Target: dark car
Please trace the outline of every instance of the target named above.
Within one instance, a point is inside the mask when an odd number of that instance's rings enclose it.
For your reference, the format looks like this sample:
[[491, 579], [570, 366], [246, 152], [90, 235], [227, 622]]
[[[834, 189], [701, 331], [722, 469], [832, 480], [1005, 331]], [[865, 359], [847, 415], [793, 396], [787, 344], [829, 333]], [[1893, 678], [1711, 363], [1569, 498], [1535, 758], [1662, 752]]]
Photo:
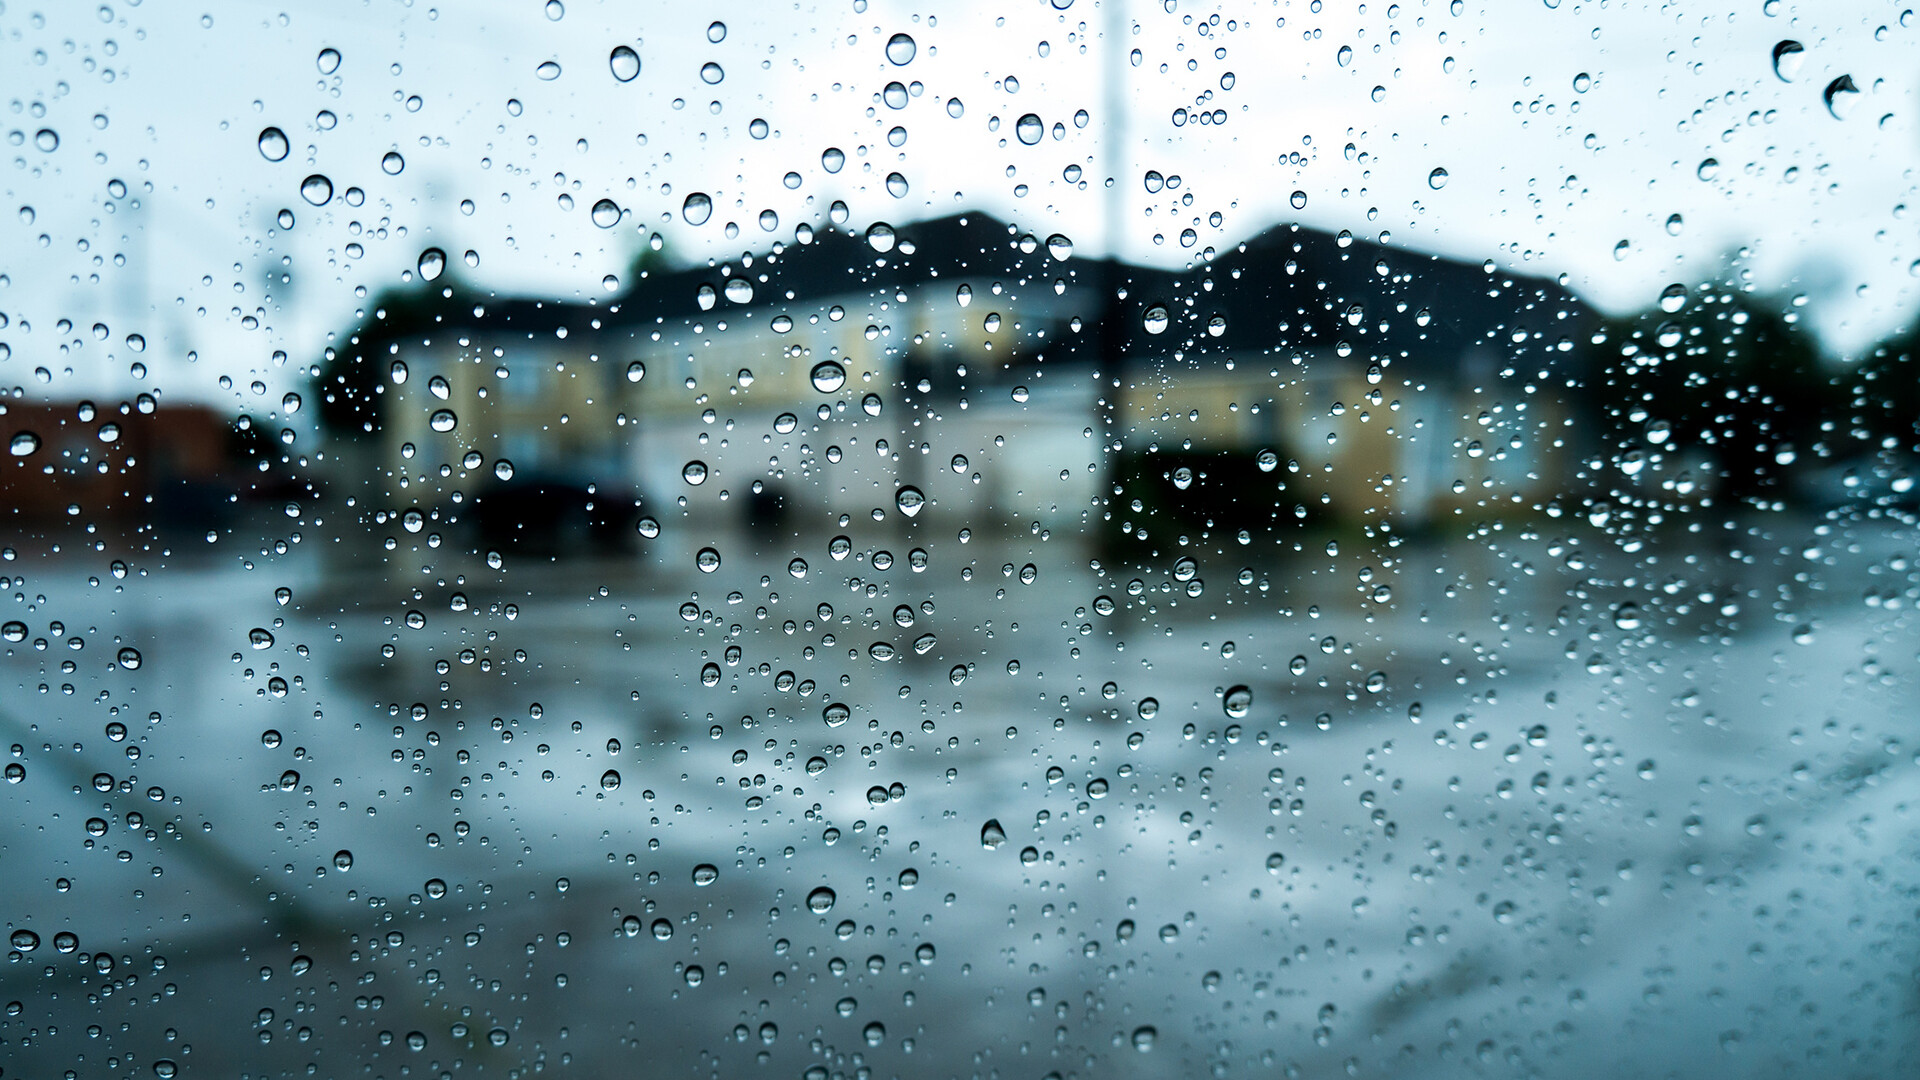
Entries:
[[493, 486], [474, 497], [470, 517], [483, 547], [564, 557], [631, 551], [640, 514], [637, 496], [625, 487], [580, 482], [568, 478], [536, 475]]

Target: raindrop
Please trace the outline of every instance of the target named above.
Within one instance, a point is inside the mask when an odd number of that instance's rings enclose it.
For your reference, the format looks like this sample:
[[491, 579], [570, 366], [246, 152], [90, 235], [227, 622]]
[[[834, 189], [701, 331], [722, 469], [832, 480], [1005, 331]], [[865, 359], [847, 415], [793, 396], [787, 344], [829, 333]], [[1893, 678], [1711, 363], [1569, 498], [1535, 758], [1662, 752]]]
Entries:
[[1164, 306], [1159, 304], [1155, 304], [1147, 308], [1143, 316], [1143, 328], [1150, 334], [1159, 334], [1164, 332], [1168, 327], [1170, 320], [1168, 309]]
[[256, 651], [264, 650], [272, 647], [275, 643], [274, 635], [265, 628], [256, 627], [249, 631], [249, 645]]
[[682, 216], [687, 223], [694, 226], [703, 225], [712, 216], [712, 202], [710, 196], [702, 192], [695, 192], [688, 195], [683, 203]]
[[447, 264], [446, 254], [441, 248], [433, 247], [425, 250], [421, 253], [417, 262], [417, 270], [422, 280], [433, 281], [441, 276]]
[[1046, 246], [1049, 253], [1056, 261], [1065, 261], [1073, 254], [1073, 245], [1071, 239], [1064, 235], [1056, 233], [1047, 238]]
[[821, 160], [823, 169], [829, 173], [838, 173], [843, 168], [845, 161], [845, 155], [843, 151], [834, 147], [830, 147], [822, 153]]
[[885, 51], [887, 59], [896, 66], [904, 66], [914, 59], [917, 49], [914, 39], [906, 33], [896, 33], [886, 42]]
[[613, 769], [607, 769], [600, 779], [601, 790], [610, 792], [618, 789], [621, 783], [621, 777], [618, 771]]
[[1015, 128], [1016, 137], [1021, 144], [1031, 146], [1041, 141], [1045, 132], [1044, 122], [1035, 114], [1029, 113], [1023, 115], [1016, 121]]
[[1704, 181], [1711, 181], [1717, 176], [1720, 164], [1716, 158], [1709, 157], [1702, 160], [1696, 170], [1697, 177]]
[[868, 243], [875, 251], [884, 253], [893, 249], [896, 241], [896, 233], [892, 226], [884, 222], [875, 222], [868, 229], [866, 233], [866, 239]]
[[354, 860], [351, 851], [342, 848], [333, 855], [333, 864], [337, 870], [346, 871], [352, 868]]
[[1245, 718], [1250, 711], [1253, 698], [1251, 690], [1246, 685], [1236, 685], [1227, 691], [1223, 700], [1223, 708], [1228, 717], [1236, 719]]
[[30, 630], [25, 623], [14, 619], [0, 626], [0, 639], [10, 643], [17, 643], [25, 640]]
[[1783, 81], [1790, 82], [1797, 76], [1804, 65], [1805, 57], [1805, 47], [1798, 41], [1786, 39], [1773, 46], [1771, 56], [1773, 69], [1777, 77]]
[[143, 661], [142, 654], [136, 649], [127, 647], [119, 650], [116, 657], [117, 661], [122, 668], [129, 670], [139, 669]]
[[698, 486], [704, 483], [708, 476], [708, 466], [702, 461], [695, 459], [687, 462], [684, 466], [682, 472], [683, 479], [689, 486]]
[[546, 61], [537, 66], [535, 73], [537, 78], [543, 81], [552, 81], [557, 79], [562, 73], [561, 65], [553, 61]]
[[704, 547], [697, 552], [695, 561], [698, 569], [704, 573], [713, 573], [720, 567], [722, 561], [720, 553], [716, 549], [709, 547]]
[[513, 463], [509, 459], [501, 458], [495, 461], [493, 470], [495, 477], [503, 481], [511, 479], [515, 471]]
[[1687, 290], [1685, 284], [1673, 283], [1664, 288], [1659, 297], [1658, 303], [1661, 310], [1669, 314], [1678, 312], [1686, 304]]
[[990, 850], [1001, 846], [1007, 839], [1006, 833], [997, 819], [989, 819], [983, 826], [980, 833], [981, 845], [985, 848]]
[[284, 132], [276, 126], [268, 126], [259, 133], [257, 144], [261, 155], [270, 162], [278, 162], [284, 160], [290, 153], [290, 143]]
[[291, 416], [299, 411], [303, 403], [301, 396], [294, 392], [288, 392], [283, 397], [281, 405], [283, 415]]
[[333, 193], [333, 187], [330, 180], [325, 175], [315, 174], [307, 177], [301, 184], [300, 191], [303, 198], [314, 206], [323, 206], [331, 200]]
[[717, 44], [724, 40], [728, 31], [727, 25], [720, 21], [713, 21], [706, 30], [708, 42]]
[[708, 61], [700, 68], [700, 76], [702, 81], [710, 85], [719, 84], [724, 78], [724, 70], [718, 62]]
[[806, 901], [809, 910], [816, 914], [825, 914], [833, 908], [837, 900], [836, 893], [830, 888], [823, 886], [811, 891], [808, 895]]
[[1446, 184], [1450, 175], [1444, 167], [1436, 167], [1430, 171], [1427, 181], [1430, 187], [1435, 190], [1441, 190]]
[[730, 302], [741, 304], [747, 303], [752, 299], [753, 293], [752, 285], [747, 279], [740, 277], [735, 277], [727, 280], [724, 289], [724, 294]]
[[601, 228], [611, 228], [619, 223], [621, 216], [621, 209], [612, 199], [602, 198], [593, 205], [590, 212], [591, 219], [595, 225]]
[[337, 71], [342, 61], [342, 55], [338, 50], [329, 47], [321, 50], [317, 56], [316, 63], [321, 74], [330, 75]]
[[835, 702], [824, 707], [822, 712], [823, 722], [830, 728], [836, 728], [844, 724], [850, 717], [850, 709], [845, 703]]
[[845, 384], [847, 376], [845, 368], [837, 361], [825, 360], [815, 365], [811, 370], [810, 379], [815, 389], [822, 393], [832, 393], [838, 390]]
[[774, 430], [782, 435], [792, 433], [797, 427], [798, 419], [793, 413], [788, 412], [778, 415], [774, 422]]
[[1136, 708], [1137, 714], [1141, 720], [1149, 721], [1156, 717], [1160, 707], [1156, 698], [1146, 697], [1139, 702]]
[[910, 518], [916, 516], [920, 511], [926, 500], [924, 495], [917, 487], [906, 485], [898, 489], [895, 498], [895, 504], [900, 513]]
[[1670, 236], [1680, 236], [1684, 226], [1684, 220], [1681, 214], [1675, 213], [1668, 217], [1665, 223], [1665, 229]]
[[444, 433], [454, 430], [458, 422], [457, 415], [450, 409], [439, 409], [430, 415], [429, 424], [433, 431]]
[[1144, 1053], [1151, 1050], [1157, 1037], [1157, 1030], [1151, 1026], [1142, 1026], [1134, 1030], [1131, 1037], [1132, 1044], [1137, 1051]]
[[32, 432], [23, 431], [15, 434], [10, 441], [9, 448], [13, 457], [26, 457], [36, 452], [40, 447], [41, 441], [38, 435]]
[[880, 415], [883, 409], [883, 402], [879, 395], [874, 393], [869, 393], [863, 396], [861, 403], [862, 411], [869, 416], [876, 417]]
[[614, 78], [623, 83], [631, 81], [639, 75], [641, 68], [641, 59], [634, 49], [626, 45], [615, 46], [609, 56], [609, 65]]
[[1850, 75], [1843, 75], [1830, 82], [1823, 92], [1823, 98], [1830, 113], [1837, 119], [1844, 119], [1851, 110], [1860, 92]]
[[37, 933], [26, 929], [18, 929], [13, 932], [10, 938], [11, 947], [23, 953], [33, 951], [39, 947], [40, 939]]
[[396, 175], [402, 172], [405, 166], [404, 158], [397, 151], [390, 151], [383, 156], [381, 163], [382, 170], [389, 175]]
[[1297, 210], [1305, 208], [1308, 202], [1308, 195], [1302, 190], [1296, 190], [1291, 195], [1289, 199], [1290, 205]]
[[691, 877], [693, 882], [696, 886], [703, 887], [713, 884], [719, 876], [718, 868], [711, 864], [700, 864], [693, 869]]

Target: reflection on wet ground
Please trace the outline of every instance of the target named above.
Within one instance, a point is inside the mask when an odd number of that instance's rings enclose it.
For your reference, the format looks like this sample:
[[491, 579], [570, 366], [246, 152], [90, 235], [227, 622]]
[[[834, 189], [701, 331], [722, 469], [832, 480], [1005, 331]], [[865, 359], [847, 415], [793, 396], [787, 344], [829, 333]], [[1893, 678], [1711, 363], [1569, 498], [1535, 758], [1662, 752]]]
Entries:
[[1622, 553], [1602, 531], [1556, 522], [1390, 546], [1325, 535], [1274, 551], [1210, 541], [1132, 566], [1063, 536], [971, 537], [934, 515], [833, 548], [830, 536], [658, 537], [636, 555], [574, 560], [320, 551], [127, 555], [124, 579], [105, 571], [113, 552], [7, 564], [9, 613], [28, 627], [4, 659], [11, 799], [0, 887], [15, 948], [0, 973], [7, 1075], [287, 1074], [510, 1075], [568, 1067], [583, 1075], [1159, 1076], [1294, 1071], [1303, 1076], [1896, 1074], [1915, 1048], [1914, 935], [1912, 534], [1886, 525], [1763, 519]]

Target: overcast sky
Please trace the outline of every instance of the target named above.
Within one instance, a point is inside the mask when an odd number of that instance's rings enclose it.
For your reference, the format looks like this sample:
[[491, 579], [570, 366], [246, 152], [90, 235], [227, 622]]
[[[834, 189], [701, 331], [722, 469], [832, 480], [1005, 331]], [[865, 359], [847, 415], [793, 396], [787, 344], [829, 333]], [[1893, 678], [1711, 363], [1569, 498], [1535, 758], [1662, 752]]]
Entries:
[[[290, 382], [273, 351], [309, 362], [367, 293], [399, 283], [426, 247], [444, 247], [469, 281], [505, 292], [598, 297], [653, 233], [680, 259], [727, 258], [785, 240], [843, 199], [857, 227], [982, 208], [1039, 234], [1065, 233], [1076, 248], [1175, 266], [1289, 220], [1554, 276], [1610, 309], [1647, 306], [1670, 281], [1695, 282], [1740, 248], [1758, 285], [1808, 297], [1805, 314], [1839, 351], [1858, 349], [1920, 308], [1914, 229], [1916, 18], [1895, 4], [1475, 2], [1216, 4], [1140, 0], [730, 5], [723, 35], [700, 5], [583, 0], [334, 0], [274, 7], [253, 1], [0, 3], [0, 69], [7, 72], [0, 269], [2, 380], [54, 397], [127, 391], [131, 362], [172, 396], [260, 406], [248, 385], [258, 378], [273, 401]], [[289, 137], [285, 160], [267, 161], [258, 140], [268, 125]], [[639, 74], [621, 82], [609, 55], [624, 44], [640, 58]], [[697, 227], [680, 210], [695, 191], [712, 198], [713, 215]], [[301, 193], [308, 175], [328, 177], [332, 199], [315, 207]], [[1844, 74], [1858, 88], [1829, 109], [1822, 91]], [[1043, 124], [1037, 145], [1022, 144], [1016, 122], [1030, 112]], [[602, 198], [622, 208], [611, 228], [596, 226], [591, 209]], [[1776, 43], [1802, 44], [1785, 74], [1776, 72]], [[1150, 193], [1149, 169], [1182, 181]], [[885, 98], [890, 81], [910, 89], [898, 109]], [[847, 156], [837, 174], [822, 163], [829, 147]]]

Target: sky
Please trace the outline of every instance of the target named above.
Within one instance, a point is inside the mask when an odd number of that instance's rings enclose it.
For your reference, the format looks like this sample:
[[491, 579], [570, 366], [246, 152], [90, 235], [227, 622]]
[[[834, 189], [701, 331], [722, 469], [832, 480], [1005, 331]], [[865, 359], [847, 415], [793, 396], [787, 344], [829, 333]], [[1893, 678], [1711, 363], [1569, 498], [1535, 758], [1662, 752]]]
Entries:
[[[147, 390], [250, 409], [274, 404], [369, 297], [409, 280], [425, 248], [442, 247], [463, 279], [500, 293], [603, 299], [655, 238], [678, 260], [728, 260], [825, 224], [836, 201], [856, 228], [983, 209], [1037, 234], [1065, 234], [1076, 250], [1178, 267], [1288, 221], [1553, 277], [1610, 311], [1649, 306], [1668, 283], [1723, 279], [1729, 266], [1803, 316], [1837, 354], [1854, 352], [1909, 322], [1920, 303], [1920, 238], [1914, 234], [1916, 15], [1889, 3], [1579, 3], [1569, 0], [1246, 3], [1025, 0], [998, 5], [877, 1], [699, 6], [614, 0], [354, 0], [274, 6], [251, 1], [0, 3], [5, 149], [0, 159], [0, 384], [53, 398]], [[270, 161], [259, 137], [270, 126], [286, 133], [285, 158]], [[302, 194], [308, 176], [327, 177], [332, 197], [318, 206]], [[624, 81], [609, 57], [625, 45], [640, 67]], [[714, 207], [697, 225], [681, 209], [698, 192]], [[1823, 91], [1844, 75], [1855, 88], [1828, 105]], [[1041, 121], [1033, 146], [1018, 135], [1027, 114]]]

